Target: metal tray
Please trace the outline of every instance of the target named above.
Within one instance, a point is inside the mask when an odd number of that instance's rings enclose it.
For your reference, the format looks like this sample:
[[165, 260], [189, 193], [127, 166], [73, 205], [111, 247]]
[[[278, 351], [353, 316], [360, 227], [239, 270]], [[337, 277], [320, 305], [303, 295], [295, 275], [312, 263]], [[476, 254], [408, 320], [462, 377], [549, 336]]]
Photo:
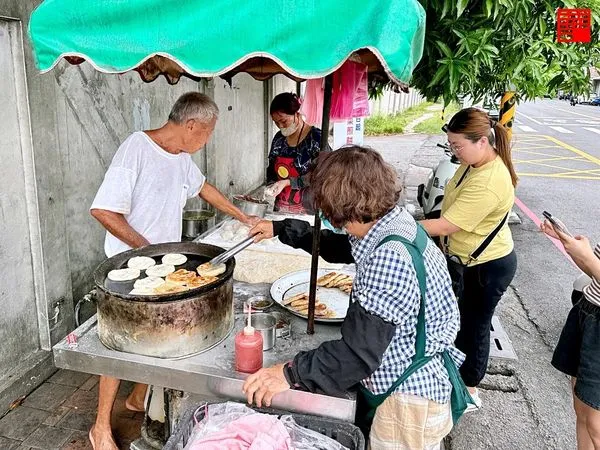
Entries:
[[[302, 318], [307, 319], [307, 315], [301, 314], [289, 307], [282, 304], [284, 300], [290, 297], [303, 292], [309, 293], [310, 269], [290, 273], [276, 280], [271, 286], [270, 293], [273, 300], [286, 310], [295, 315]], [[339, 323], [344, 321], [349, 304], [349, 295], [336, 288], [331, 288], [317, 287], [317, 296], [319, 300], [337, 313], [336, 318], [321, 318], [315, 317], [315, 322], [328, 323]], [[333, 272], [346, 274], [354, 278], [356, 274], [351, 271], [346, 270], [318, 269], [318, 277], [321, 277], [328, 273]]]

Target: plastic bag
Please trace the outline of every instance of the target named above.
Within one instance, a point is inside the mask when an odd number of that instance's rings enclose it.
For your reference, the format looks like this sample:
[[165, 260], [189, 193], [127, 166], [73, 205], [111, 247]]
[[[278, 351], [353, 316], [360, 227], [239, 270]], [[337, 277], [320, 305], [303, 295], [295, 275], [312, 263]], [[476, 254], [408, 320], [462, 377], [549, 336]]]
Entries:
[[300, 112], [304, 115], [305, 121], [307, 124], [315, 126], [319, 128], [322, 126], [322, 118], [324, 95], [324, 91], [323, 87], [324, 81], [323, 77], [318, 79], [311, 79], [307, 80], [304, 98], [302, 103]]
[[[187, 450], [193, 449], [197, 442], [209, 437], [224, 430], [230, 423], [251, 415], [256, 415], [274, 417], [274, 416], [257, 412], [243, 404], [234, 402], [224, 402], [226, 403], [211, 404], [205, 407], [205, 417], [196, 424], [185, 448]], [[302, 427], [297, 424], [292, 416], [284, 415], [279, 420], [289, 435], [291, 444], [289, 449], [300, 450], [343, 450], [347, 448], [330, 438], [317, 432]], [[261, 450], [266, 450], [272, 448], [261, 446]]]
[[292, 442], [295, 450], [343, 450], [347, 448], [336, 441], [315, 431], [302, 427], [296, 423], [292, 416], [287, 415], [280, 418], [292, 438]]
[[368, 83], [367, 66], [359, 62], [348, 60], [333, 74], [333, 82], [332, 99], [330, 117], [332, 121], [346, 120], [351, 118], [369, 116], [368, 93]]

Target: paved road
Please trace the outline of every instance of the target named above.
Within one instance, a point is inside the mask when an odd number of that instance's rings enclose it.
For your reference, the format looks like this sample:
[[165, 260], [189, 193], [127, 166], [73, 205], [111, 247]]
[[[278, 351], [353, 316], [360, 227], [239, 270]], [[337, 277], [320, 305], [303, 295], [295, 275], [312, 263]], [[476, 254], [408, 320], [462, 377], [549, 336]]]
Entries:
[[514, 228], [513, 233], [519, 250], [520, 266], [514, 285], [521, 295], [532, 319], [549, 345], [555, 345], [570, 305], [569, 301], [571, 285], [578, 271], [550, 240], [537, 232], [535, 224], [528, 215], [541, 219], [543, 210], [547, 210], [561, 219], [573, 233], [586, 234], [594, 243], [600, 240], [599, 212], [600, 186], [600, 107], [582, 105], [570, 106], [566, 101], [554, 100], [540, 100], [519, 105], [514, 129], [515, 135], [514, 159], [520, 178], [517, 194], [521, 211], [517, 210], [523, 220], [523, 226]]

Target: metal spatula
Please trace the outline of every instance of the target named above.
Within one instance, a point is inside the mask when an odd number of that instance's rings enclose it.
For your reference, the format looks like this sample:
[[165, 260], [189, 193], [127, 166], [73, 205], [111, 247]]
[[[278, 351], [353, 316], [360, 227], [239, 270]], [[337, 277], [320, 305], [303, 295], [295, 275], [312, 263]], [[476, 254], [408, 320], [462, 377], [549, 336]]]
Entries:
[[208, 262], [210, 265], [215, 266], [224, 263], [237, 254], [249, 246], [253, 243], [254, 236], [250, 236], [234, 246], [227, 251], [217, 256]]

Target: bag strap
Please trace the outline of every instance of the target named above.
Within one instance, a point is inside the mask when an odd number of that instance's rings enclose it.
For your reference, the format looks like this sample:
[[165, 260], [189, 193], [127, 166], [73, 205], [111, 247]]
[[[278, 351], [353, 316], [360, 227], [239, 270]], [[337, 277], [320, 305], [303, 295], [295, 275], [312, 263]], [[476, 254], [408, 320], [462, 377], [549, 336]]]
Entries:
[[[488, 247], [507, 221], [510, 212], [508, 212], [501, 221], [475, 250], [469, 255], [469, 259], [465, 265], [469, 265], [473, 261], [478, 259], [478, 258], [485, 250]], [[466, 170], [463, 173], [457, 182], [456, 187], [460, 186], [464, 180], [471, 166], [467, 166]], [[443, 247], [445, 253], [448, 254], [448, 243], [449, 237], [445, 235], [442, 239], [442, 243]]]
[[490, 244], [502, 228], [506, 222], [510, 213], [508, 211], [501, 221], [496, 227], [485, 239], [475, 251], [470, 254], [469, 259], [470, 257], [470, 262], [477, 259]]
[[462, 182], [463, 182], [471, 167], [470, 164], [463, 173], [459, 179], [456, 185], [456, 187], [459, 187]]
[[[461, 185], [469, 171], [471, 167], [469, 164], [459, 179], [456, 185], [456, 189], [457, 188]], [[443, 236], [441, 240], [442, 246], [444, 250], [444, 253], [447, 253], [448, 245], [448, 236]]]
[[417, 359], [425, 356], [426, 337], [425, 326], [425, 297], [427, 276], [423, 258], [423, 254], [427, 246], [428, 240], [428, 235], [421, 225], [417, 222], [417, 231], [415, 239], [411, 241], [399, 235], [390, 235], [386, 237], [375, 247], [378, 248], [384, 244], [391, 241], [396, 241], [402, 243], [408, 251], [412, 259], [414, 270], [416, 271], [421, 297], [417, 323], [416, 344], [416, 352], [413, 361]]

